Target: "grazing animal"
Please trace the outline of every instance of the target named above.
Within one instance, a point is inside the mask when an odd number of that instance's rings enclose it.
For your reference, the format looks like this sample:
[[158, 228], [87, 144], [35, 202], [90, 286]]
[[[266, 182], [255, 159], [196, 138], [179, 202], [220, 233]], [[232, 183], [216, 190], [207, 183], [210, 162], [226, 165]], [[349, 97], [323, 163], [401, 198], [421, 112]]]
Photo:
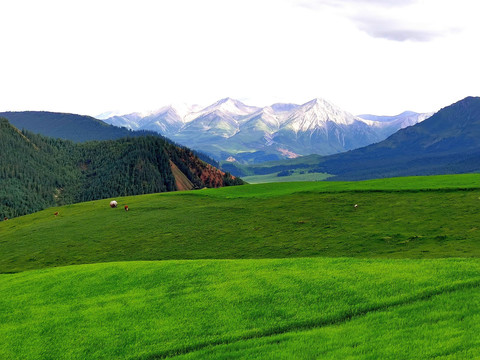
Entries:
[[59, 213], [58, 211], [54, 213], [55, 217], [57, 217]]
[[124, 207], [125, 211], [129, 211], [129, 209], [128, 205], [125, 205]]
[[110, 207], [112, 208], [116, 208], [117, 206], [117, 201], [113, 200], [110, 202]]
[[7, 221], [8, 219], [8, 217], [4, 217], [4, 221]]
[[358, 208], [358, 204], [355, 204], [354, 207], [356, 210]]

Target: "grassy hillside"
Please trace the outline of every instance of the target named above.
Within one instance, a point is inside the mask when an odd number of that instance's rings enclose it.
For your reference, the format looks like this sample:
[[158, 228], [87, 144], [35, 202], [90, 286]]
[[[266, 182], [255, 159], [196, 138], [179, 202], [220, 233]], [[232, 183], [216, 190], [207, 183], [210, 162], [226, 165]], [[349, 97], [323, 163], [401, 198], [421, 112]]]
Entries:
[[[219, 189], [118, 198], [119, 208], [111, 210], [108, 199], [50, 209], [26, 216], [0, 223], [0, 272], [13, 272], [62, 265], [128, 260], [278, 258], [316, 256], [333, 257], [431, 258], [452, 257], [480, 257], [480, 229], [478, 225], [478, 210], [480, 206], [480, 175], [451, 176], [387, 179], [353, 183], [326, 182], [263, 184]], [[122, 209], [125, 204], [131, 209], [128, 213]]]
[[480, 174], [386, 179], [359, 182], [318, 182], [265, 184], [118, 198], [119, 208], [110, 209], [108, 199], [49, 209], [0, 223], [0, 359], [127, 359], [143, 360], [166, 359], [413, 359], [473, 359], [480, 353], [480, 230], [478, 226], [478, 210], [480, 206]]
[[5, 359], [134, 359], [188, 358], [202, 359], [329, 358], [431, 358], [442, 355], [457, 358], [473, 358], [480, 350], [478, 339], [480, 302], [480, 263], [477, 259], [409, 260], [319, 259], [251, 260], [212, 260], [116, 263], [73, 266], [0, 276], [0, 358]]

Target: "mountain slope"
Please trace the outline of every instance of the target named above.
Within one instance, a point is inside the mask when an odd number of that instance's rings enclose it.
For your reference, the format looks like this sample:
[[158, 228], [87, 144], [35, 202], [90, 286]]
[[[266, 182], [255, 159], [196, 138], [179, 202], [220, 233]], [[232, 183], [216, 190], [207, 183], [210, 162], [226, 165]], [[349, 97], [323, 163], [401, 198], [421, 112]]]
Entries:
[[198, 159], [192, 151], [183, 147], [175, 146], [160, 136], [147, 136], [95, 142], [75, 143], [58, 139], [49, 138], [16, 129], [5, 119], [0, 118], [0, 213], [1, 219], [25, 214], [37, 211], [46, 207], [109, 197], [151, 193], [177, 190], [176, 178], [172, 171], [171, 162], [187, 178], [194, 188], [215, 187], [240, 184], [241, 180], [232, 177]]
[[320, 169], [331, 174], [337, 175], [339, 179], [361, 179], [396, 176], [475, 172], [480, 171], [480, 144], [478, 140], [480, 135], [480, 97], [468, 97], [460, 101], [442, 109], [431, 117], [418, 124], [399, 131], [382, 142], [342, 154], [334, 155], [323, 159], [320, 164]]

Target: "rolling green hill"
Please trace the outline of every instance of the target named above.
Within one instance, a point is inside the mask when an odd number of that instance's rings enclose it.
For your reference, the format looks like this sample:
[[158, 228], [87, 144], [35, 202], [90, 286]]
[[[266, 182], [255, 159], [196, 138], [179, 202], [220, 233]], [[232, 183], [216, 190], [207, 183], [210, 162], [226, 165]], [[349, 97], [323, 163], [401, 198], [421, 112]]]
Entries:
[[[110, 209], [108, 199], [49, 209], [0, 224], [0, 272], [13, 272], [62, 265], [130, 260], [276, 258], [319, 256], [332, 257], [430, 258], [453, 257], [475, 257], [480, 255], [480, 231], [477, 217], [480, 206], [480, 175], [385, 179], [354, 183], [321, 182], [250, 185], [222, 189], [116, 198], [120, 208]], [[122, 210], [124, 203], [130, 207], [129, 213]]]
[[477, 216], [480, 205], [480, 174], [383, 179], [360, 182], [323, 182], [266, 184], [116, 198], [120, 205], [129, 204], [130, 211], [109, 208], [109, 199], [51, 208], [0, 223], [0, 359], [243, 359], [380, 358], [384, 359], [439, 358], [472, 359], [480, 352], [478, 337], [480, 318], [480, 233]]

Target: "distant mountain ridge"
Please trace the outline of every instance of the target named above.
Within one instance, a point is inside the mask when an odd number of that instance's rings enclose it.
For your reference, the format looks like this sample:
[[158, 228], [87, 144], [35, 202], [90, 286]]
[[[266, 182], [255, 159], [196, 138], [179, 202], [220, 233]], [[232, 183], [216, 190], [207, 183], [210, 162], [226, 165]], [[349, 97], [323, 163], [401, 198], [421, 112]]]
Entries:
[[157, 111], [144, 115], [137, 113], [111, 117], [103, 120], [110, 124], [134, 130], [142, 129], [156, 131], [175, 141], [209, 154], [219, 160], [229, 159], [252, 163], [311, 154], [329, 155], [365, 146], [382, 140], [399, 129], [422, 121], [432, 114], [405, 113], [394, 117], [376, 119], [372, 116], [361, 117], [355, 116], [322, 99], [314, 99], [302, 105], [280, 103], [265, 107], [250, 106], [232, 98], [224, 98], [204, 108], [173, 105], [164, 107]]
[[[135, 133], [127, 129], [113, 126], [89, 116], [65, 113], [60, 113], [41, 111], [25, 111], [21, 112], [0, 112], [0, 117], [6, 118], [12, 125], [21, 130], [24, 129], [47, 136], [55, 138], [60, 138], [80, 142], [95, 140], [108, 140], [117, 139], [128, 136], [133, 137], [147, 134], [146, 132], [140, 133]], [[151, 135], [155, 135], [152, 131]]]

